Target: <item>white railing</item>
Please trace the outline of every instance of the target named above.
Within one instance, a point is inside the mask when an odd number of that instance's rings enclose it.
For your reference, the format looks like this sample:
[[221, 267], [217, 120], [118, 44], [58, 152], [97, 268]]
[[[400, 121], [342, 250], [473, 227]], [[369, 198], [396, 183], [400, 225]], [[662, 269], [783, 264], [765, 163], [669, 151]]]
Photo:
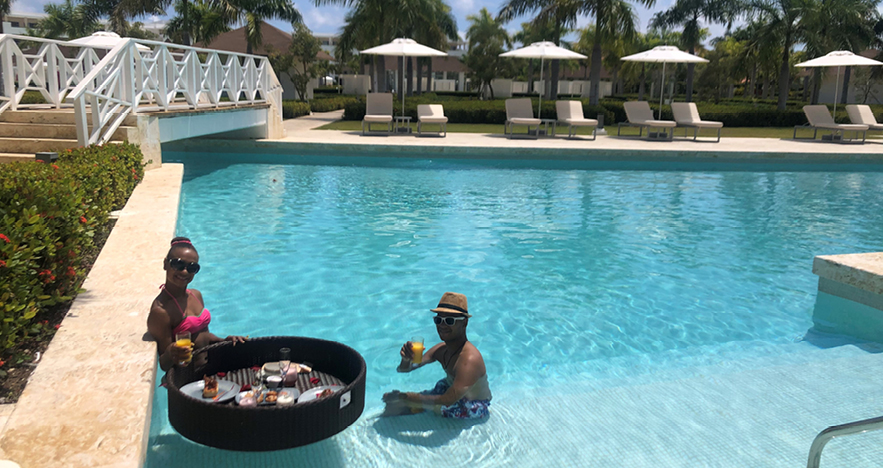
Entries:
[[[214, 108], [231, 105], [267, 103], [281, 122], [282, 87], [266, 57], [141, 40], [124, 39], [99, 61], [101, 50], [61, 41], [10, 35], [0, 35], [0, 113], [8, 109], [16, 111], [26, 90], [39, 91], [47, 102], [59, 108], [67, 101], [73, 104], [79, 145], [106, 143], [128, 115], [140, 112]], [[87, 108], [92, 114], [89, 122]], [[36, 53], [24, 53], [35, 49]]]

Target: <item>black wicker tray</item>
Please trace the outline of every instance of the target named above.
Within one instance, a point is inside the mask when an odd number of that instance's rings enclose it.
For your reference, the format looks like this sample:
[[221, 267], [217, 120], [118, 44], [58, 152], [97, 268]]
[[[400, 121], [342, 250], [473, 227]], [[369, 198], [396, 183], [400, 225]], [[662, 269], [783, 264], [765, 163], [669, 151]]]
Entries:
[[[197, 361], [199, 354], [206, 353], [207, 362], [202, 368], [174, 367], [167, 372], [168, 406], [170, 424], [183, 436], [198, 443], [218, 448], [241, 451], [266, 451], [292, 448], [316, 442], [337, 434], [357, 420], [364, 409], [366, 366], [364, 359], [357, 351], [341, 343], [305, 337], [268, 337], [253, 339], [235, 346], [230, 342], [217, 343], [194, 352]], [[347, 385], [329, 397], [287, 406], [270, 406], [242, 407], [232, 404], [211, 403], [192, 398], [182, 393], [180, 387], [208, 375], [256, 366], [278, 360], [278, 352], [281, 347], [291, 348], [291, 362], [310, 362], [315, 371], [334, 376]]]

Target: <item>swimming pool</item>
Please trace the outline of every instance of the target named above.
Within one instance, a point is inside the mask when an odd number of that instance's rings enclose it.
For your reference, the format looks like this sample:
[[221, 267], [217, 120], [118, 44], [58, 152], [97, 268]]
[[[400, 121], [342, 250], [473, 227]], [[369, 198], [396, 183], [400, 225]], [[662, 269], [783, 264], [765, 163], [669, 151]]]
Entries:
[[[304, 448], [264, 454], [241, 454], [208, 449], [183, 440], [168, 426], [163, 389], [155, 397], [147, 466], [230, 466], [247, 462], [284, 463], [288, 466], [402, 466], [473, 463], [477, 466], [585, 466], [584, 460], [618, 460], [616, 466], [723, 465], [724, 450], [712, 447], [705, 453], [665, 431], [683, 421], [716, 427], [723, 398], [738, 418], [739, 402], [764, 408], [745, 386], [763, 396], [780, 387], [783, 366], [817, 379], [838, 378], [824, 364], [833, 360], [844, 373], [849, 361], [866, 370], [873, 345], [856, 346], [818, 336], [808, 340], [817, 279], [810, 271], [813, 255], [879, 250], [878, 228], [883, 224], [883, 172], [769, 172], [769, 166], [731, 171], [658, 171], [565, 163], [317, 157], [293, 165], [265, 159], [258, 165], [196, 153], [164, 153], [164, 158], [186, 162], [177, 234], [193, 238], [204, 267], [192, 285], [202, 291], [213, 314], [215, 334], [302, 335], [341, 341], [360, 351], [368, 364], [366, 410], [359, 422], [334, 438]], [[429, 310], [445, 290], [464, 292], [470, 301], [469, 337], [484, 354], [494, 397], [488, 422], [465, 425], [424, 415], [376, 420], [383, 391], [430, 388], [442, 371], [428, 368], [408, 376], [395, 373], [400, 344], [414, 334], [436, 338]], [[801, 434], [780, 442], [804, 454], [810, 447]], [[775, 415], [794, 413], [787, 403], [771, 401]], [[617, 434], [593, 448], [600, 433]], [[688, 398], [684, 385], [705, 396]], [[818, 402], [830, 397], [813, 394], [809, 399]]]

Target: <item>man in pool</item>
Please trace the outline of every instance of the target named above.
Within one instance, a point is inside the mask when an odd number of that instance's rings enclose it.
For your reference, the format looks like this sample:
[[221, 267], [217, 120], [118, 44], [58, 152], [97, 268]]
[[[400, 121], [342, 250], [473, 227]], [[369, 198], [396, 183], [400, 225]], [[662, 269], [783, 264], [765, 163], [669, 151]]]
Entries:
[[434, 362], [440, 362], [447, 376], [438, 382], [433, 389], [419, 393], [394, 391], [384, 395], [383, 399], [386, 404], [384, 416], [418, 413], [429, 410], [448, 418], [477, 419], [488, 416], [491, 394], [488, 384], [485, 364], [479, 350], [467, 339], [466, 332], [469, 316], [466, 295], [446, 291], [435, 309], [430, 310], [438, 315], [433, 318], [440, 338], [443, 342], [435, 345], [426, 352], [420, 364], [412, 364], [413, 351], [411, 342], [405, 342], [400, 351], [401, 360], [397, 372], [407, 373]]

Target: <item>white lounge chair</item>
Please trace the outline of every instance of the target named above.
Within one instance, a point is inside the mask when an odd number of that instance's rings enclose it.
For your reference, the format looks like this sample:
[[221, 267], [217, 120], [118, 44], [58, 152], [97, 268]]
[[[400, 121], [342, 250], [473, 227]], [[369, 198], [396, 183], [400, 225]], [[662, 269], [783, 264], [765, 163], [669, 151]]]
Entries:
[[369, 134], [372, 131], [371, 124], [383, 123], [387, 125], [387, 134], [392, 133], [393, 129], [393, 102], [391, 93], [369, 93], [366, 97], [366, 114], [362, 121], [362, 134], [366, 135], [366, 127]]
[[[812, 139], [815, 140], [819, 130], [829, 130], [833, 133], [827, 139], [824, 135], [821, 140], [839, 141], [841, 143], [864, 143], [869, 126], [861, 124], [836, 124], [826, 105], [807, 105], [802, 107], [810, 126], [814, 131]], [[807, 126], [795, 126], [793, 139], [810, 139], [805, 137], [799, 138], [796, 135], [798, 128], [806, 128]], [[845, 136], [845, 132], [854, 132], [854, 138], [848, 140]], [[861, 133], [861, 141], [858, 140], [858, 133]]]
[[[542, 121], [538, 118], [534, 118], [532, 110], [532, 105], [529, 98], [518, 98], [516, 99], [507, 99], [505, 103], [506, 111], [506, 121], [504, 124], [504, 132], [510, 139], [514, 134], [514, 127], [518, 125], [527, 126], [527, 131], [526, 136], [536, 139], [539, 133], [539, 127]], [[531, 133], [531, 126], [535, 127], [534, 133]]]
[[[671, 140], [673, 135], [673, 131], [666, 131], [662, 129], [673, 129], [678, 124], [674, 121], [664, 120], [654, 120], [652, 112], [647, 101], [631, 101], [623, 103], [628, 122], [625, 123], [621, 122], [618, 125], [617, 135], [620, 136], [621, 126], [625, 125], [628, 126], [639, 127], [639, 138], [643, 135], [643, 128], [648, 128], [648, 138], [664, 138]], [[654, 135], [651, 130], [655, 128], [662, 130]]]
[[558, 100], [556, 104], [557, 119], [558, 125], [568, 125], [568, 138], [574, 138], [575, 127], [593, 127], [592, 140], [596, 139], [597, 126], [599, 122], [593, 119], [585, 119], [583, 112], [582, 103], [579, 101], [566, 101]]
[[449, 120], [444, 114], [443, 106], [440, 104], [422, 104], [417, 106], [418, 122], [417, 127], [418, 135], [422, 136], [422, 124], [439, 124], [440, 128], [437, 134], [439, 136], [446, 137], [446, 124]]
[[868, 105], [847, 105], [846, 109], [851, 122], [854, 124], [867, 125], [870, 130], [883, 130], [883, 124], [877, 122], [872, 110]]
[[694, 134], [693, 140], [697, 141], [699, 130], [703, 128], [710, 128], [717, 129], [717, 138], [716, 142], [720, 142], [720, 136], [723, 123], [716, 121], [703, 121], [699, 115], [697, 107], [695, 103], [690, 102], [688, 103], [672, 103], [671, 106], [675, 122], [676, 122], [678, 127], [685, 127], [685, 137], [687, 137], [687, 128], [694, 128]]

